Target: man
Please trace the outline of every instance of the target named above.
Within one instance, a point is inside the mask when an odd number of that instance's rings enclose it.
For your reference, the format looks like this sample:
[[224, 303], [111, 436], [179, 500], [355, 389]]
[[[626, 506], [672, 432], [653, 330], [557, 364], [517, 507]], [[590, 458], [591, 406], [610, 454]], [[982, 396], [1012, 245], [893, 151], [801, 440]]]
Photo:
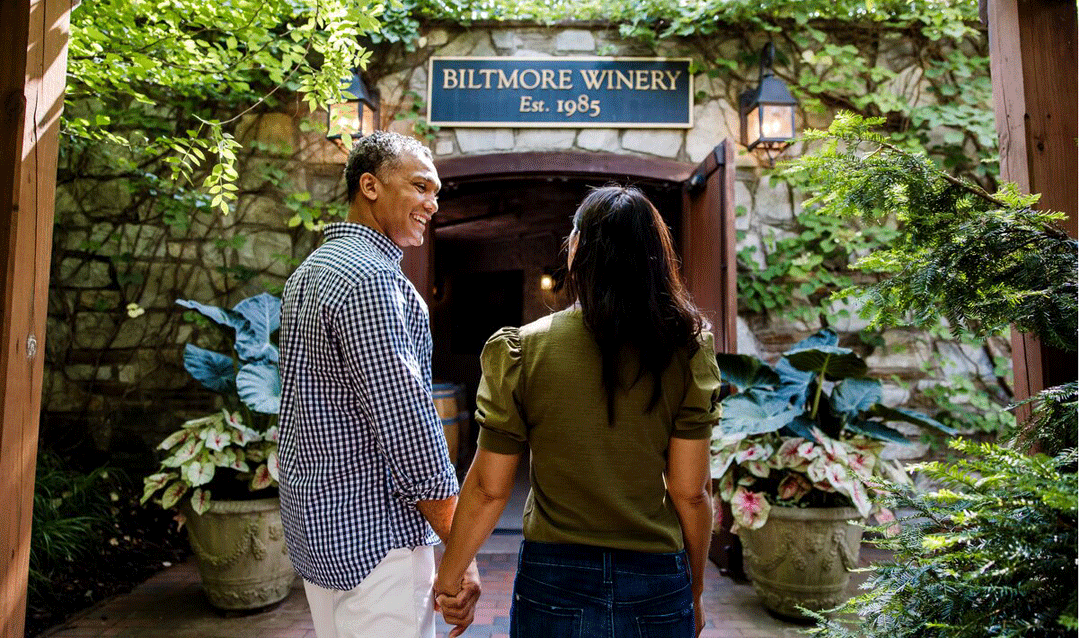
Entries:
[[[325, 227], [325, 243], [311, 254], [288, 279], [283, 296], [280, 342], [282, 383], [279, 462], [282, 517], [291, 561], [303, 579], [318, 638], [434, 638], [433, 545], [449, 534], [458, 486], [431, 394], [431, 338], [426, 304], [399, 268], [403, 247], [423, 244], [425, 231], [438, 207], [436, 197], [441, 185], [427, 149], [414, 139], [388, 132], [377, 132], [355, 143], [344, 170], [350, 207], [347, 221]], [[474, 564], [463, 580], [463, 594], [441, 606], [458, 625], [450, 635], [457, 636], [470, 624], [480, 585]]]

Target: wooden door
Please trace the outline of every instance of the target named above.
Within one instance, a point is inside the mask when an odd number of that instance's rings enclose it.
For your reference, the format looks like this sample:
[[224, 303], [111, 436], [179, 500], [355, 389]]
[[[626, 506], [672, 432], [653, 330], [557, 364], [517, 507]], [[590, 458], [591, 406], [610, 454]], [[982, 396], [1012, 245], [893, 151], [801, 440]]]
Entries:
[[[734, 190], [734, 143], [725, 139], [702, 162], [685, 182], [683, 188], [683, 213], [681, 229], [682, 261], [683, 274], [694, 300], [711, 322], [717, 352], [736, 353], [737, 307], [736, 286]], [[724, 503], [721, 514], [723, 522], [720, 530], [713, 533], [709, 556], [724, 574], [739, 580], [745, 579], [742, 564], [742, 551], [738, 536], [728, 531], [732, 518], [729, 506]]]
[[736, 283], [734, 189], [734, 142], [725, 140], [713, 149], [683, 184], [683, 213], [681, 227], [682, 264], [683, 276], [696, 303], [710, 321], [718, 352], [736, 353]]

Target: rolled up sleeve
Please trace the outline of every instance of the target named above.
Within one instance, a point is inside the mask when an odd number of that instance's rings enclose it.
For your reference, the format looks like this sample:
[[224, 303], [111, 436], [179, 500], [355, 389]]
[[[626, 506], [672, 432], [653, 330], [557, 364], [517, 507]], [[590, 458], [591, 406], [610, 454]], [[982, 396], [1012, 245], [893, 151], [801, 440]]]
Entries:
[[392, 492], [396, 498], [410, 505], [422, 500], [441, 500], [457, 494], [459, 486], [448, 452], [440, 421], [432, 399], [430, 381], [424, 373], [406, 319], [404, 293], [392, 273], [379, 272], [365, 279], [347, 296], [337, 314], [334, 326], [353, 388], [365, 409], [378, 451], [384, 458], [390, 473]]
[[710, 438], [714, 427], [721, 419], [720, 393], [721, 379], [715, 356], [714, 339], [712, 333], [704, 332], [701, 337], [699, 349], [690, 360], [688, 377], [684, 396], [676, 416], [673, 437], [687, 439], [703, 439]]

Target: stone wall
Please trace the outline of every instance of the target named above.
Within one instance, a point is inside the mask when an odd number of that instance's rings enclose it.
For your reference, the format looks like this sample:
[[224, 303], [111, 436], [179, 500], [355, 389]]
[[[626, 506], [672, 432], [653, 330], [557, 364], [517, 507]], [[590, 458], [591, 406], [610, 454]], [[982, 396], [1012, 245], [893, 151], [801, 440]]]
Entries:
[[[191, 340], [206, 347], [220, 346], [220, 337], [211, 329], [184, 322], [173, 300], [184, 297], [225, 306], [263, 290], [278, 291], [290, 270], [315, 245], [316, 232], [286, 225], [300, 204], [293, 193], [310, 193], [311, 202], [333, 202], [343, 211], [342, 151], [312, 125], [313, 120], [289, 112], [244, 117], [237, 135], [247, 146], [242, 169], [240, 205], [232, 215], [197, 214], [186, 228], [167, 215], [144, 215], [140, 200], [149, 194], [126, 192], [122, 182], [74, 178], [59, 185], [49, 328], [44, 437], [78, 443], [79, 437], [104, 451], [142, 453], [183, 417], [210, 407], [215, 399], [190, 383], [180, 364], [181, 344]], [[411, 54], [393, 48], [374, 55], [368, 74], [379, 90], [383, 128], [417, 135], [415, 114], [423, 115], [429, 56], [694, 56], [690, 47], [671, 40], [655, 51], [620, 40], [616, 30], [601, 26], [429, 28]], [[693, 130], [449, 128], [431, 132], [428, 140], [436, 159], [509, 151], [575, 151], [617, 153], [697, 164], [724, 138], [738, 139], [737, 94], [747, 87], [702, 73], [696, 75]], [[833, 324], [847, 344], [866, 354], [873, 373], [887, 379], [887, 402], [927, 407], [919, 388], [942, 383], [950, 373], [973, 375], [995, 384], [989, 353], [1008, 355], [1001, 343], [997, 351], [961, 345], [913, 330], [886, 330], [878, 346], [867, 345], [856, 336], [865, 325], [855, 318], [837, 316]], [[772, 186], [760, 158], [742, 151], [737, 157], [735, 202], [739, 209], [740, 247], [756, 245], [759, 259], [771, 238], [794, 232], [800, 197], [784, 185]], [[739, 318], [739, 351], [771, 359], [819, 327], [770, 315], [743, 313]], [[825, 126], [831, 116], [803, 116], [800, 126]]]

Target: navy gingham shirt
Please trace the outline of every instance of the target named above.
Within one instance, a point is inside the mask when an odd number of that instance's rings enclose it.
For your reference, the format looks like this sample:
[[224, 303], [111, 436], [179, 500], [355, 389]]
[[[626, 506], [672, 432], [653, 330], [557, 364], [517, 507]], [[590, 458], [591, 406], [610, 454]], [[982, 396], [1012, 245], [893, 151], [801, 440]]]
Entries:
[[353, 223], [337, 223], [324, 228], [325, 242], [288, 278], [283, 295], [280, 340], [282, 391], [279, 452], [281, 512], [292, 564], [304, 579], [327, 589], [348, 590], [357, 586], [391, 549], [437, 544], [438, 537], [416, 508], [417, 501], [446, 499], [458, 493], [458, 484], [431, 394], [431, 338], [427, 306], [400, 269], [401, 250], [388, 237], [369, 227]]

